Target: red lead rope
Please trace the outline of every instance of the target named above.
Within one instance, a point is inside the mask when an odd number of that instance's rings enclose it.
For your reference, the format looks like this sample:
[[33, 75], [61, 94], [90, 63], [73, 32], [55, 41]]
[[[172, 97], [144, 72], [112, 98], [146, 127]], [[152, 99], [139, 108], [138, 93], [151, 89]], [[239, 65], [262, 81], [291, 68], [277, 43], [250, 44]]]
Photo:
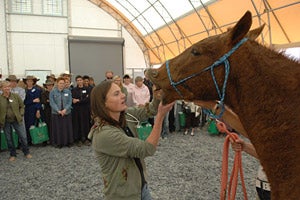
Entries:
[[227, 135], [224, 143], [223, 152], [222, 169], [221, 186], [221, 190], [220, 199], [222, 200], [226, 200], [226, 195], [228, 196], [227, 200], [234, 200], [235, 198], [238, 180], [238, 173], [240, 173], [240, 176], [245, 200], [248, 200], [247, 195], [244, 179], [242, 165], [242, 156], [241, 152], [235, 152], [233, 168], [232, 169], [230, 180], [228, 184], [228, 193], [227, 193], [228, 171], [228, 158], [230, 139], [231, 138], [234, 140], [238, 139], [238, 135], [235, 133], [228, 131], [225, 124], [224, 123], [217, 120], [217, 127], [220, 132], [228, 134]]

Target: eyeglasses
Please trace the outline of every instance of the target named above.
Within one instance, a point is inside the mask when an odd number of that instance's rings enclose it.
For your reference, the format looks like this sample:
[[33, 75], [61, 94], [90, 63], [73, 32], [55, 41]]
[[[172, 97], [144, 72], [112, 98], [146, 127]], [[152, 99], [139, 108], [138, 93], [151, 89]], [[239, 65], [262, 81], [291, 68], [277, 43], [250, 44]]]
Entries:
[[112, 77], [107, 77], [107, 79], [112, 79]]

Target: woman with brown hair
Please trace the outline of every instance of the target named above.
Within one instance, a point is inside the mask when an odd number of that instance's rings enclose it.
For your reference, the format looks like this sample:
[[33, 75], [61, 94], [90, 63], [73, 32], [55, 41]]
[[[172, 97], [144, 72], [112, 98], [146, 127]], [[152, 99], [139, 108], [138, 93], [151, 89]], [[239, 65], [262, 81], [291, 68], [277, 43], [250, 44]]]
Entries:
[[52, 90], [51, 91], [49, 96], [52, 115], [51, 118], [52, 135], [53, 137], [51, 143], [55, 146], [59, 148], [72, 145], [74, 141], [73, 137], [72, 118], [71, 112], [72, 104], [72, 95], [70, 90], [65, 88], [65, 78], [61, 77], [59, 77], [56, 82], [57, 82], [57, 87], [56, 87]]
[[[155, 152], [159, 141], [162, 124], [165, 114], [172, 108], [173, 103], [163, 106], [159, 101], [160, 91], [155, 91], [155, 97], [151, 103], [141, 107], [131, 107], [127, 108], [125, 95], [121, 90], [119, 86], [112, 81], [104, 81], [92, 90], [91, 97], [91, 107], [92, 113], [95, 123], [89, 134], [92, 139], [93, 148], [100, 165], [101, 170], [104, 183], [104, 189], [105, 199], [110, 200], [115, 200], [119, 199], [126, 200], [148, 200], [152, 199], [147, 185], [146, 179], [144, 158], [148, 156], [152, 156]], [[137, 127], [139, 121], [144, 121], [156, 114], [155, 124], [148, 138], [144, 141], [138, 138]]]

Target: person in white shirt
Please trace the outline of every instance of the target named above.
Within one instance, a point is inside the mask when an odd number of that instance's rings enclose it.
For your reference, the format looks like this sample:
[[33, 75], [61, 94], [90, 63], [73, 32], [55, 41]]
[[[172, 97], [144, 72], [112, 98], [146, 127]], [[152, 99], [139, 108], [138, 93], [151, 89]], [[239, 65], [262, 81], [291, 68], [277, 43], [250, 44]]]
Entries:
[[150, 101], [150, 93], [148, 88], [143, 82], [143, 78], [141, 76], [137, 76], [135, 79], [135, 84], [133, 96], [133, 101], [136, 107], [137, 106], [143, 106]]
[[21, 97], [22, 101], [24, 101], [26, 95], [25, 90], [26, 89], [17, 86], [17, 85], [19, 81], [19, 79], [17, 79], [15, 75], [9, 75], [7, 79], [6, 77], [6, 81], [9, 81], [10, 82], [11, 92], [17, 94]]

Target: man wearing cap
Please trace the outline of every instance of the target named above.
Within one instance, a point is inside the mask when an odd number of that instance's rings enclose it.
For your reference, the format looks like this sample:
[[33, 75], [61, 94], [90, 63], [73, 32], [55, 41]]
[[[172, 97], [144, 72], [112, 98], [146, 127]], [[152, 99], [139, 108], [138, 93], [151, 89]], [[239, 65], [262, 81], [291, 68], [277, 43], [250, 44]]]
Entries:
[[41, 93], [42, 91], [36, 84], [38, 80], [35, 76], [30, 75], [23, 79], [23, 80], [26, 85], [26, 96], [24, 101], [25, 107], [25, 112], [24, 116], [25, 120], [25, 125], [27, 134], [28, 144], [31, 144], [31, 140], [30, 131], [29, 133], [30, 126], [35, 125], [37, 118], [40, 118], [41, 102], [40, 103]]
[[51, 74], [46, 76], [46, 80], [51, 80], [53, 82], [57, 81], [56, 80], [56, 78], [54, 74]]
[[9, 81], [10, 82], [11, 92], [17, 94], [21, 97], [22, 101], [24, 101], [25, 97], [26, 93], [25, 95], [25, 89], [22, 88], [17, 86], [18, 83], [20, 79], [16, 79], [18, 78], [14, 75], [9, 75], [7, 79], [6, 77], [6, 81]]

